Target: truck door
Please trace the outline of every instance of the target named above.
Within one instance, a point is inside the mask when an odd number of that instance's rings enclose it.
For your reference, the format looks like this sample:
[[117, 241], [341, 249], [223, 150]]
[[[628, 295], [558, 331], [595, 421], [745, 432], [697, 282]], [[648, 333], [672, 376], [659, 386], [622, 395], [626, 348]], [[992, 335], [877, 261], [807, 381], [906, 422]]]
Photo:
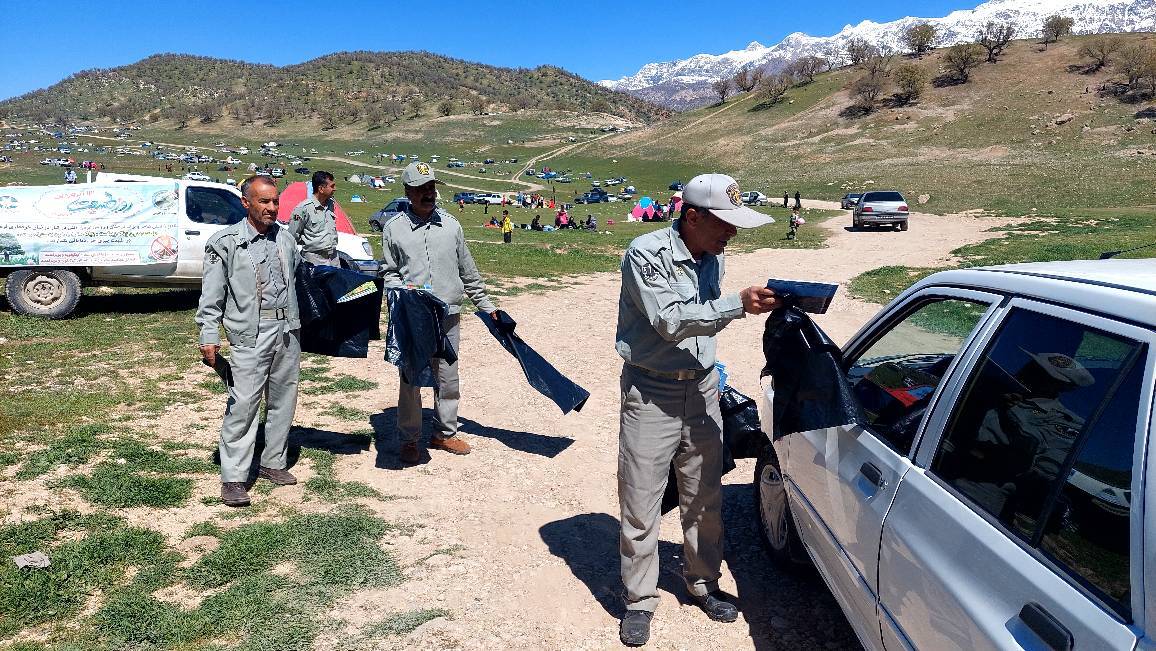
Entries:
[[913, 447], [926, 413], [937, 397], [941, 379], [946, 377], [971, 334], [994, 308], [998, 295], [946, 288], [928, 288], [895, 307], [850, 343], [845, 354], [847, 375], [869, 421], [863, 426], [847, 426], [790, 434], [788, 478], [806, 512], [797, 514], [800, 534], [815, 554], [829, 584], [862, 640], [880, 639], [876, 608], [878, 551], [883, 520], [904, 475], [910, 467]]
[[879, 562], [881, 634], [888, 649], [1133, 649], [1145, 617], [1144, 580], [1144, 464], [1152, 404], [1155, 332], [1116, 321], [1024, 299], [1014, 299], [984, 346], [973, 348], [941, 404], [931, 416], [911, 470], [906, 474], [884, 523]]
[[205, 185], [189, 184], [184, 190], [180, 232], [181, 242], [178, 254], [177, 277], [199, 280], [203, 272], [203, 261], [206, 242], [221, 229], [244, 220], [247, 214], [241, 202], [239, 192], [230, 189]]

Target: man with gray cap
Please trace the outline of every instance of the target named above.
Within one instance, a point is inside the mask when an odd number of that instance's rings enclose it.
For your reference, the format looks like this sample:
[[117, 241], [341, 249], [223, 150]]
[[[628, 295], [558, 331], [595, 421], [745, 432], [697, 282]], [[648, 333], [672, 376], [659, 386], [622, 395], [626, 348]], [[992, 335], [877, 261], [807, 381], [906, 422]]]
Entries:
[[[383, 276], [387, 287], [411, 287], [428, 291], [447, 304], [449, 314], [444, 324], [449, 341], [458, 353], [460, 310], [463, 297], [468, 296], [478, 309], [494, 315], [496, 308], [486, 293], [485, 284], [466, 245], [463, 231], [458, 221], [447, 212], [436, 206], [438, 182], [430, 166], [422, 161], [408, 164], [401, 177], [411, 207], [384, 223], [382, 236]], [[468, 454], [472, 448], [458, 436], [458, 405], [460, 396], [458, 364], [434, 358], [429, 361], [437, 376], [438, 386], [435, 393], [436, 433], [431, 437], [430, 447], [461, 455]], [[421, 435], [422, 415], [420, 387], [407, 384], [403, 376], [400, 383], [397, 422], [401, 442], [400, 457], [403, 463], [414, 464], [420, 460], [418, 441]]]
[[779, 305], [772, 290], [753, 285], [738, 293], [722, 296], [723, 249], [739, 228], [751, 228], [771, 223], [775, 220], [742, 205], [740, 188], [733, 178], [720, 174], [698, 175], [684, 187], [680, 218], [669, 226], [633, 240], [623, 258], [616, 349], [625, 362], [620, 378], [621, 399], [618, 483], [621, 516], [620, 559], [627, 611], [619, 627], [622, 643], [635, 646], [647, 643], [652, 614], [658, 603], [660, 500], [673, 462], [678, 485], [684, 540], [684, 579], [693, 598], [713, 620], [727, 622], [737, 619], [738, 610], [718, 588], [723, 548], [721, 512], [722, 434], [718, 374], [715, 368], [715, 335], [734, 319], [770, 311]]
[[[299, 256], [293, 237], [277, 225], [279, 195], [275, 182], [268, 176], [253, 176], [241, 183], [242, 203], [248, 218], [215, 234], [206, 244], [203, 268], [202, 291], [195, 320], [200, 330], [199, 345], [204, 363], [218, 370], [226, 382], [229, 397], [221, 429], [219, 447], [222, 488], [220, 501], [229, 506], [249, 506], [250, 500], [246, 489], [257, 439], [259, 406], [264, 395], [266, 406], [266, 420], [258, 476], [280, 485], [296, 484], [296, 478], [287, 471], [287, 441], [295, 410], [300, 366], [300, 323], [294, 281]], [[224, 327], [231, 349], [229, 364], [220, 357], [220, 326]]]
[[293, 210], [287, 228], [301, 246], [302, 259], [318, 265], [340, 266], [340, 261], [336, 253], [338, 238], [334, 205], [332, 198], [335, 192], [335, 179], [331, 173], [324, 171], [316, 171], [312, 176], [313, 194]]

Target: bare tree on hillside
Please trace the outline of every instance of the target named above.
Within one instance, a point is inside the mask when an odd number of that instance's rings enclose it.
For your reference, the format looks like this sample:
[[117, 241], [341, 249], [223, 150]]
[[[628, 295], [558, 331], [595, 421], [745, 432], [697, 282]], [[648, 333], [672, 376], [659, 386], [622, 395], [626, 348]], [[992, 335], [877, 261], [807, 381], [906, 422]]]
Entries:
[[485, 113], [489, 105], [486, 99], [480, 95], [475, 95], [470, 98], [469, 103], [472, 114], [479, 115]]
[[826, 61], [820, 57], [816, 56], [805, 56], [790, 63], [785, 69], [788, 74], [805, 83], [811, 83], [817, 74], [823, 71], [827, 66]]
[[852, 65], [858, 65], [868, 60], [877, 53], [877, 48], [864, 39], [855, 37], [848, 40], [845, 46], [846, 55]]
[[1070, 17], [1054, 14], [1044, 19], [1041, 34], [1045, 48], [1049, 42], [1058, 42], [1061, 37], [1071, 34], [1074, 26], [1074, 19]]
[[525, 94], [518, 94], [509, 100], [509, 104], [512, 109], [516, 111], [522, 111], [530, 109], [534, 104], [533, 98]]
[[719, 104], [725, 103], [726, 99], [731, 91], [732, 86], [731, 79], [728, 78], [724, 78], [713, 81], [711, 87], [719, 99]]
[[827, 70], [830, 71], [845, 64], [846, 58], [846, 52], [837, 45], [832, 44], [825, 47], [823, 57], [827, 64]]
[[959, 84], [968, 81], [971, 70], [980, 65], [984, 59], [984, 52], [982, 47], [973, 43], [963, 43], [950, 47], [943, 58], [943, 64], [950, 76]]
[[875, 48], [874, 54], [864, 63], [864, 67], [869, 75], [881, 77], [889, 76], [896, 59], [896, 54], [887, 49], [883, 48]]
[[748, 68], [745, 68], [738, 71], [733, 78], [733, 82], [736, 88], [741, 92], [749, 92], [754, 89], [757, 84], [753, 70]]
[[450, 99], [447, 98], [440, 101], [437, 107], [438, 112], [444, 117], [447, 117], [453, 113], [454, 109], [454, 102]]
[[986, 52], [986, 62], [995, 63], [1002, 52], [1008, 45], [1015, 33], [1015, 27], [1009, 23], [998, 23], [994, 21], [988, 21], [977, 33], [976, 41]]
[[1122, 46], [1122, 41], [1119, 37], [1108, 35], [1096, 35], [1086, 40], [1081, 46], [1078, 52], [1079, 57], [1092, 60], [1092, 70], [1098, 71], [1111, 63], [1112, 57]]
[[415, 118], [420, 117], [424, 108], [424, 104], [420, 98], [413, 97], [408, 104], [408, 107], [412, 117]]
[[376, 129], [382, 126], [385, 122], [385, 112], [380, 105], [374, 104], [368, 107], [365, 114], [368, 129]]
[[885, 86], [884, 80], [881, 76], [868, 73], [861, 77], [854, 82], [851, 88], [851, 94], [856, 98], [856, 104], [866, 112], [874, 111], [874, 106], [876, 101], [883, 91]]
[[909, 49], [914, 56], [919, 57], [931, 50], [934, 46], [938, 33], [938, 28], [927, 22], [918, 22], [909, 26], [901, 35], [901, 43]]
[[896, 96], [905, 103], [909, 103], [917, 99], [921, 94], [929, 79], [929, 73], [924, 66], [914, 63], [907, 63], [897, 67], [893, 76], [898, 91]]
[[791, 83], [791, 78], [783, 72], [762, 77], [759, 86], [759, 91], [764, 98], [764, 101], [769, 104], [775, 104], [782, 100]]
[[1139, 43], [1131, 43], [1121, 48], [1115, 57], [1114, 70], [1125, 77], [1130, 90], [1135, 91], [1140, 80], [1146, 77], [1150, 68], [1156, 68], [1156, 51]]

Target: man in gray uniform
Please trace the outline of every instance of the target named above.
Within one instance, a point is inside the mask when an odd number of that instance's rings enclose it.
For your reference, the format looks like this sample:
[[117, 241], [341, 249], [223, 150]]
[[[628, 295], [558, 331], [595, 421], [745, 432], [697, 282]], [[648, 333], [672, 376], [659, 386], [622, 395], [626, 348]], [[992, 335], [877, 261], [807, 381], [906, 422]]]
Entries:
[[771, 223], [773, 219], [741, 205], [739, 187], [733, 178], [720, 174], [698, 175], [685, 186], [680, 218], [669, 227], [635, 238], [623, 258], [616, 349], [625, 362], [621, 375], [621, 402], [618, 483], [621, 517], [620, 558], [627, 610], [620, 627], [621, 642], [634, 646], [647, 643], [652, 614], [659, 600], [657, 588], [659, 569], [658, 542], [661, 500], [673, 460], [676, 473], [684, 538], [684, 579], [693, 598], [713, 620], [728, 622], [737, 619], [737, 608], [718, 590], [723, 548], [721, 513], [722, 427], [715, 353], [715, 335], [734, 319], [770, 311], [778, 305], [773, 291], [756, 285], [722, 297], [723, 249], [740, 227], [749, 228]]
[[[246, 220], [220, 231], [206, 243], [202, 289], [196, 320], [200, 330], [200, 349], [204, 363], [225, 371], [229, 397], [222, 425], [219, 446], [222, 484], [221, 501], [230, 506], [246, 506], [250, 503], [247, 488], [258, 431], [258, 410], [263, 393], [266, 397], [267, 414], [264, 443], [257, 475], [282, 486], [296, 483], [295, 477], [285, 470], [288, 433], [294, 416], [300, 367], [299, 315], [293, 279], [299, 259], [293, 237], [277, 225], [278, 192], [274, 181], [267, 176], [254, 176], [241, 183], [242, 203], [248, 213]], [[220, 326], [223, 324], [232, 352], [227, 367], [220, 356]]]
[[336, 226], [336, 217], [332, 198], [336, 188], [334, 177], [329, 172], [317, 171], [312, 175], [313, 195], [294, 208], [287, 228], [301, 247], [302, 258], [317, 265], [341, 266], [336, 251], [338, 236]]
[[[446, 334], [455, 350], [459, 352], [459, 323], [462, 298], [467, 295], [479, 309], [494, 314], [496, 309], [486, 292], [484, 283], [466, 245], [463, 231], [458, 221], [447, 212], [436, 206], [437, 192], [434, 172], [426, 163], [416, 162], [405, 167], [402, 178], [410, 209], [393, 217], [384, 225], [382, 234], [383, 276], [387, 287], [410, 287], [429, 291], [448, 305], [449, 316], [445, 322]], [[471, 452], [470, 446], [458, 436], [458, 405], [460, 397], [458, 363], [448, 364], [436, 358], [430, 361], [436, 372], [439, 386], [435, 394], [435, 408], [438, 431], [431, 437], [430, 447], [461, 455]], [[413, 464], [421, 460], [417, 442], [421, 435], [422, 415], [420, 387], [407, 384], [403, 378], [400, 383], [397, 424], [401, 440], [400, 458], [404, 463]]]

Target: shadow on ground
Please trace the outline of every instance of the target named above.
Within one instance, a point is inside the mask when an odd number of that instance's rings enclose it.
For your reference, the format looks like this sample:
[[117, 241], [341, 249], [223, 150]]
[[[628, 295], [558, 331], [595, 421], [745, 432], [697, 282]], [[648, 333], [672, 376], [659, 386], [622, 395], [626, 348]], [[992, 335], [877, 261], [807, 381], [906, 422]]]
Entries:
[[[727, 540], [726, 565], [736, 582], [737, 601], [744, 617], [736, 626], [746, 625], [755, 649], [762, 651], [789, 649], [857, 649], [861, 648], [845, 617], [818, 574], [810, 567], [783, 569], [771, 564], [760, 545], [752, 485], [724, 485], [724, 519]], [[618, 539], [619, 529], [618, 519], [604, 513], [586, 513], [548, 523], [538, 530], [552, 554], [565, 561], [574, 576], [584, 583], [595, 600], [613, 617], [620, 618], [624, 611], [619, 573]], [[668, 608], [673, 598], [684, 604], [689, 600], [681, 574], [682, 546], [663, 540], [659, 547], [660, 562], [659, 591]], [[680, 539], [680, 533], [664, 531], [664, 537]]]
[[[511, 449], [552, 459], [573, 444], [573, 439], [548, 436], [536, 433], [511, 430], [487, 426], [467, 418], [459, 418], [461, 432], [468, 435], [494, 439]], [[374, 444], [377, 450], [376, 467], [388, 469], [399, 469], [404, 467], [398, 457], [399, 441], [396, 428], [397, 418], [397, 407], [392, 407], [370, 417], [370, 423], [374, 431]], [[432, 409], [423, 409], [423, 443], [428, 442], [430, 432], [434, 431], [434, 413]], [[423, 453], [421, 463], [428, 461], [428, 454]]]

